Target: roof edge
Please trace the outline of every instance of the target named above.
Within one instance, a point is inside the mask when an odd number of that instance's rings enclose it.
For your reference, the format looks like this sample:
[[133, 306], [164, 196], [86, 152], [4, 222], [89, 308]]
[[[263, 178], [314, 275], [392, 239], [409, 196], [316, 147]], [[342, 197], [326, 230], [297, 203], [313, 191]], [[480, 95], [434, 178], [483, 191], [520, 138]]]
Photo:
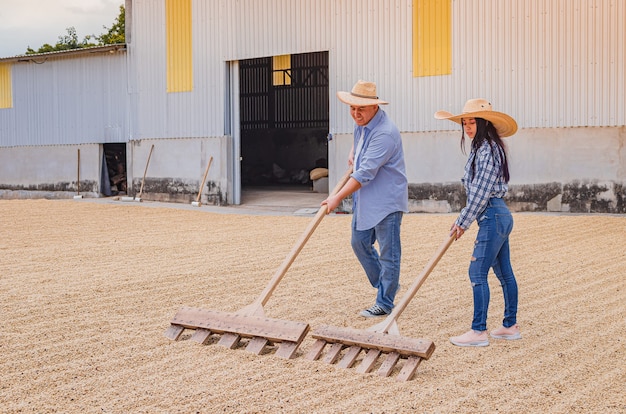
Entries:
[[120, 51], [127, 51], [126, 43], [121, 43], [117, 44], [107, 45], [101, 46], [97, 46], [60, 51], [56, 51], [43, 53], [18, 55], [16, 56], [0, 58], [0, 63], [11, 62], [25, 62], [37, 60], [46, 60], [49, 58], [66, 57], [70, 57], [88, 54], [99, 53], [112, 53]]

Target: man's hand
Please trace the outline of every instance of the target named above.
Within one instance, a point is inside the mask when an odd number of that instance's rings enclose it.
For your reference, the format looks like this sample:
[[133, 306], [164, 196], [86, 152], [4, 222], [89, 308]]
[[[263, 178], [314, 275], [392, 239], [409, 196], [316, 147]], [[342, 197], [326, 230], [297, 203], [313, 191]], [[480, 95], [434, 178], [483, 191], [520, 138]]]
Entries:
[[338, 207], [341, 202], [342, 198], [341, 198], [336, 195], [332, 196], [329, 196], [328, 198], [321, 202], [321, 205], [326, 205], [327, 207], [327, 213], [325, 214], [329, 214]]

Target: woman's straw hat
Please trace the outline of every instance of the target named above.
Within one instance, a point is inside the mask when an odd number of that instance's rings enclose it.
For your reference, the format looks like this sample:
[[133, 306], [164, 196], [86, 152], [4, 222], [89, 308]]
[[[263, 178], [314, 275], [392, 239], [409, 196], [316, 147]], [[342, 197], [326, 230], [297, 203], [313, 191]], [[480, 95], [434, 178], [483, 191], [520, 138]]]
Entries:
[[493, 111], [491, 103], [484, 99], [471, 99], [466, 102], [462, 113], [458, 115], [454, 115], [446, 111], [438, 111], [433, 115], [437, 119], [447, 119], [462, 125], [462, 118], [482, 118], [491, 122], [494, 126], [501, 137], [507, 137], [513, 135], [517, 130], [517, 122], [511, 117], [504, 113]]
[[364, 106], [384, 104], [388, 104], [388, 102], [378, 99], [376, 88], [376, 83], [359, 80], [353, 87], [351, 92], [339, 91], [336, 93], [339, 100], [346, 104], [353, 106]]

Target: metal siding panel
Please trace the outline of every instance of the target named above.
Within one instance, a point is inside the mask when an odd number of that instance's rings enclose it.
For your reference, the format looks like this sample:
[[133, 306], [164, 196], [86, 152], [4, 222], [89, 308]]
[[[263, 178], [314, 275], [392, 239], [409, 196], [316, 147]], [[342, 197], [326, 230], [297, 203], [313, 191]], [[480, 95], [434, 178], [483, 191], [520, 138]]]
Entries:
[[131, 98], [134, 111], [131, 135], [131, 139], [140, 139], [156, 137], [164, 133], [166, 124], [165, 108], [166, 93], [165, 40], [164, 23], [165, 19], [164, 2], [160, 1], [136, 0], [133, 4], [132, 43], [129, 47], [129, 56], [132, 80]]
[[[432, 102], [440, 102], [430, 110], [445, 109], [458, 112], [466, 99], [480, 96], [490, 99], [496, 107], [515, 116], [521, 127], [612, 126], [624, 124], [624, 25], [619, 23], [626, 20], [624, 2], [619, 0], [533, 0], [514, 2], [504, 2], [497, 0], [466, 0], [453, 2], [453, 73], [445, 82], [452, 86], [450, 94], [432, 96]], [[433, 129], [454, 128], [454, 125], [443, 126], [441, 122], [426, 121]]]
[[385, 109], [403, 132], [449, 129], [455, 126], [435, 120], [432, 115], [437, 109], [460, 110], [466, 99], [480, 96], [490, 99], [497, 109], [511, 113], [522, 127], [551, 127], [624, 124], [624, 24], [626, 14], [623, 0], [529, 0], [512, 2], [499, 0], [452, 0], [452, 75], [414, 78], [412, 70], [412, 0], [324, 0], [303, 2], [292, 0], [224, 0], [208, 2], [192, 2], [193, 20], [194, 90], [184, 97], [165, 96], [163, 2], [139, 0], [134, 4], [136, 46], [134, 50], [138, 87], [141, 91], [136, 110], [140, 113], [135, 131], [136, 138], [175, 136], [218, 136], [224, 133], [225, 61], [320, 51], [329, 51], [329, 104], [331, 133], [351, 132], [353, 123], [345, 106], [336, 99], [336, 90], [349, 90], [359, 78], [377, 81], [380, 96], [391, 102]]
[[0, 146], [12, 146], [124, 142], [127, 134], [127, 108], [125, 51], [114, 54], [105, 54], [83, 55], [79, 57], [55, 57], [35, 59], [38, 63], [30, 62], [18, 62], [13, 65], [14, 85], [14, 108], [0, 111], [0, 123], [7, 124], [8, 128], [2, 128]]
[[192, 2], [193, 90], [182, 93], [166, 93], [166, 64], [165, 13], [164, 2], [144, 1], [139, 0], [134, 5], [133, 37], [134, 45], [131, 62], [136, 78], [137, 90], [133, 95], [133, 106], [136, 112], [136, 121], [133, 128], [133, 139], [158, 138], [223, 136], [224, 132], [224, 103], [225, 89], [224, 80], [226, 67], [221, 56], [223, 47], [221, 42], [228, 40], [222, 33], [222, 23], [220, 17], [226, 10], [220, 2]]
[[608, 93], [610, 106], [617, 108], [614, 114], [610, 114], [607, 125], [626, 125], [626, 23], [626, 1], [620, 0], [611, 1], [611, 7], [608, 14], [609, 26], [608, 35], [611, 40], [610, 46], [613, 53], [610, 54], [609, 85], [610, 85]]
[[[166, 94], [165, 0], [134, 0], [132, 15], [132, 43], [128, 45], [129, 83], [126, 78], [125, 63], [111, 57], [64, 59], [39, 65], [18, 63], [13, 70], [14, 108], [0, 110], [0, 145], [39, 145], [96, 141], [114, 142], [126, 139], [130, 122], [132, 139], [171, 137], [220, 136], [224, 134], [226, 61], [277, 55], [329, 51], [330, 128], [332, 133], [352, 132], [352, 121], [345, 106], [334, 97], [337, 90], [349, 90], [359, 77], [377, 82], [381, 97], [391, 102], [385, 109], [403, 132], [449, 129], [455, 126], [434, 120], [432, 114], [440, 108], [458, 112], [466, 99], [479, 96], [491, 99], [497, 109], [513, 114], [521, 127], [617, 126], [626, 124], [625, 39], [626, 6], [624, 0], [452, 0], [453, 71], [452, 75], [412, 78], [412, 0], [324, 0], [303, 2], [294, 0], [232, 0], [192, 1], [193, 91], [182, 94]], [[127, 87], [131, 97], [131, 109], [118, 104]], [[90, 88], [100, 81], [102, 88]]]

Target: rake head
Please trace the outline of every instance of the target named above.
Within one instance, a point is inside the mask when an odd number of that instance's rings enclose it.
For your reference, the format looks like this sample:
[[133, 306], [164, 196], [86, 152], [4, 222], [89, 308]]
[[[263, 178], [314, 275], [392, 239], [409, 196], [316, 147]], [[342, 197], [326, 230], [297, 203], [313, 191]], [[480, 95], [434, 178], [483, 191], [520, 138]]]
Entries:
[[412, 378], [420, 362], [424, 359], [429, 359], [435, 349], [434, 343], [428, 340], [410, 338], [392, 334], [378, 332], [328, 326], [321, 326], [311, 334], [316, 340], [306, 357], [310, 360], [316, 360], [320, 358], [327, 344], [331, 344], [324, 355], [324, 362], [332, 364], [338, 361], [338, 367], [349, 368], [354, 365], [362, 351], [365, 351], [365, 355], [356, 369], [357, 373], [368, 373], [373, 369], [382, 353], [387, 355], [380, 365], [377, 372], [379, 376], [387, 377], [391, 375], [400, 360], [405, 361], [397, 377], [398, 381], [407, 381]]
[[165, 332], [166, 337], [173, 340], [178, 340], [185, 329], [196, 330], [190, 339], [201, 344], [206, 344], [213, 333], [223, 335], [217, 344], [232, 349], [238, 346], [240, 339], [250, 338], [245, 350], [259, 355], [267, 345], [280, 344], [275, 355], [287, 359], [293, 358], [299, 346], [310, 329], [309, 325], [305, 323], [273, 319], [259, 316], [224, 312], [187, 307], [182, 307], [172, 319], [170, 327]]
[[429, 359], [435, 349], [435, 345], [429, 340], [408, 338], [400, 336], [396, 321], [407, 306], [445, 252], [455, 239], [455, 234], [449, 234], [398, 304], [387, 317], [384, 321], [365, 330], [322, 326], [312, 333], [312, 337], [317, 339], [307, 356], [311, 361], [319, 358], [327, 343], [332, 344], [326, 353], [324, 361], [331, 364], [337, 361], [344, 348], [348, 348], [337, 365], [347, 369], [354, 364], [362, 350], [366, 350], [366, 354], [361, 363], [357, 368], [357, 372], [362, 373], [370, 372], [381, 354], [386, 352], [387, 356], [378, 369], [378, 374], [385, 377], [391, 374], [399, 360], [407, 359], [400, 371], [397, 379], [401, 381], [407, 381], [412, 378], [420, 362], [424, 359]]

